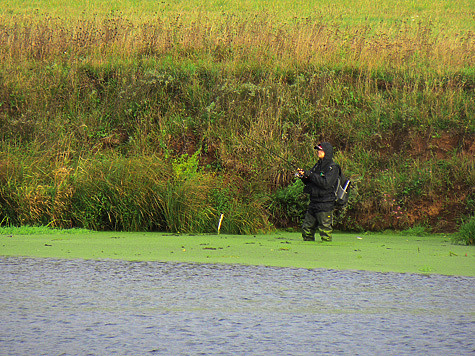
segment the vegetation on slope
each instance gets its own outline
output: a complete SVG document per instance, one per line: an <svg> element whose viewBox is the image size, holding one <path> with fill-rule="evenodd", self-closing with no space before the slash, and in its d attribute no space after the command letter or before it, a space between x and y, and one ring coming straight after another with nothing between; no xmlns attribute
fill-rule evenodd
<svg viewBox="0 0 475 356"><path fill-rule="evenodd" d="M338 216L338 228L358 230L402 229L421 224L435 231L452 231L475 210L474 174L475 132L475 87L473 13L469 0L453 5L440 1L417 5L402 1L368 2L358 9L343 0L331 6L318 2L280 2L270 9L257 0L237 6L218 2L182 2L134 5L128 1L115 2L114 8L99 0L94 8L82 8L78 1L65 6L49 2L38 11L18 1L7 3L0 14L0 220L3 225L40 224L61 227L79 227L93 229L214 232L221 213L225 214L223 233L248 233L298 225L306 201L287 166L255 142L306 168L314 163L313 144L326 139L336 147L336 159L354 181L350 206Z"/></svg>

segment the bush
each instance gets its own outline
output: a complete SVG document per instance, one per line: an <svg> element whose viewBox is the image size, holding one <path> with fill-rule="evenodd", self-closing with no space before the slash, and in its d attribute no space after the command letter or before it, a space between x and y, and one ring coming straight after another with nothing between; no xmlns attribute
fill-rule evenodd
<svg viewBox="0 0 475 356"><path fill-rule="evenodd" d="M468 221L462 224L458 232L459 233L454 234L452 239L454 243L469 245L474 245L475 243L475 216L471 216Z"/></svg>
<svg viewBox="0 0 475 356"><path fill-rule="evenodd" d="M299 224L306 210L308 203L308 196L303 193L303 182L299 179L293 183L286 187L278 190L271 196L272 201L269 207L270 212L274 219L276 227L288 227L295 224Z"/></svg>

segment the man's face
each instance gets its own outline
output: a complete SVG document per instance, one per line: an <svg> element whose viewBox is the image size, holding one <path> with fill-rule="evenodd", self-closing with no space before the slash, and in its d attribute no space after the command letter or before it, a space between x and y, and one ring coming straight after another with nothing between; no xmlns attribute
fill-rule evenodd
<svg viewBox="0 0 475 356"><path fill-rule="evenodd" d="M322 150L317 150L317 154L319 159L323 159L325 156L325 152Z"/></svg>

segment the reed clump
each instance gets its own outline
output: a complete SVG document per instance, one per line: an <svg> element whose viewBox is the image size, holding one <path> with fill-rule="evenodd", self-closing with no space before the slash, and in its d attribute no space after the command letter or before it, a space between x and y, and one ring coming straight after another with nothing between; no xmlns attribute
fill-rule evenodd
<svg viewBox="0 0 475 356"><path fill-rule="evenodd" d="M365 18L354 8L287 8L288 17L277 12L257 10L187 8L183 6L155 12L140 8L142 16L128 12L63 13L56 11L23 12L12 9L0 13L0 192L2 224L35 224L96 229L135 230L165 230L177 232L214 232L221 213L225 213L222 232L251 233L289 225L296 226L304 203L293 181L290 169L269 153L269 149L304 168L313 164L312 146L318 141L328 140L337 148L337 159L354 181L351 205L339 216L340 229L404 229L416 224L425 224L437 231L454 229L473 208L475 180L473 174L475 59L475 38L462 10L451 9L444 21L406 15L407 8L393 9L392 18L379 9L379 20Z"/></svg>
<svg viewBox="0 0 475 356"><path fill-rule="evenodd" d="M203 233L216 232L218 219L222 213L226 216L221 229L229 233L253 233L266 231L271 228L266 215L262 213L263 206L259 200L239 198L235 187L222 189L222 184L213 173L203 172L197 165L197 156L190 157L186 155L168 162L159 157L151 156L131 157L127 158L114 155L96 156L92 159L81 159L76 162L69 162L66 169L64 162L52 162L50 157L44 161L30 153L31 160L16 161L17 157L8 155L2 157L2 184L0 193L2 225L43 225L62 228L79 227L94 230L155 231L169 231L179 233Z"/></svg>

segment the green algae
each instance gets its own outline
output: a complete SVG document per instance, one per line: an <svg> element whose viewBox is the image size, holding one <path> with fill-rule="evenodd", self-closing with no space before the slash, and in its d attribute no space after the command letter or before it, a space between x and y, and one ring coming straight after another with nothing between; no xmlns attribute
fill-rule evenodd
<svg viewBox="0 0 475 356"><path fill-rule="evenodd" d="M280 232L263 235L180 235L163 233L115 232L90 232L82 230L75 233L65 233L11 234L0 231L0 256L20 256L71 259L118 259L134 261L167 261L201 263L220 263L305 268L320 268L340 270L365 270L370 271L475 276L475 250L473 246L453 245L445 235L433 235L421 237L413 236L404 236L393 233L362 235L346 233L335 233L333 243L303 242L298 232Z"/></svg>

